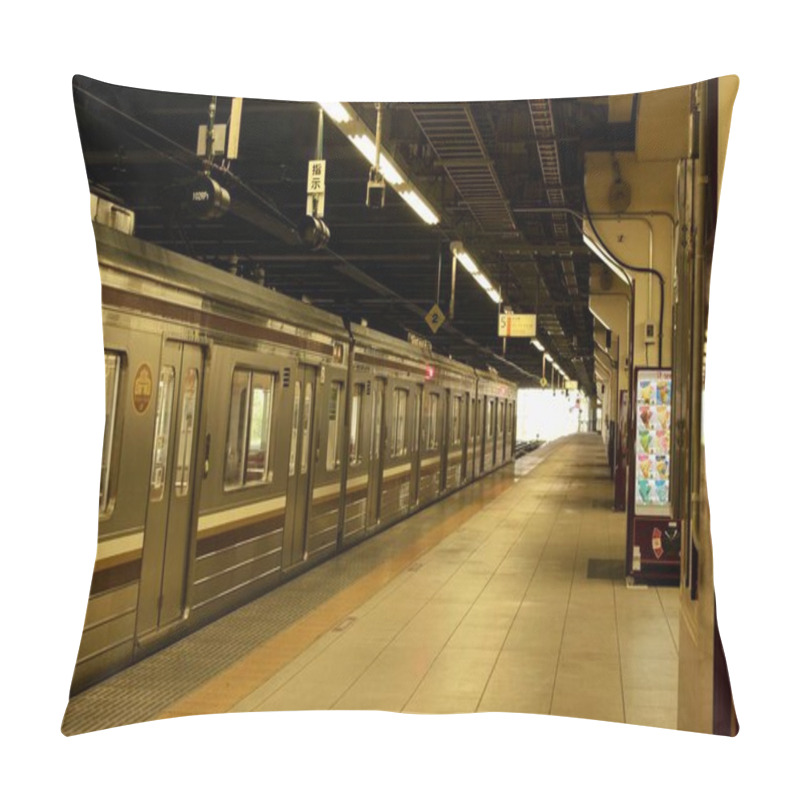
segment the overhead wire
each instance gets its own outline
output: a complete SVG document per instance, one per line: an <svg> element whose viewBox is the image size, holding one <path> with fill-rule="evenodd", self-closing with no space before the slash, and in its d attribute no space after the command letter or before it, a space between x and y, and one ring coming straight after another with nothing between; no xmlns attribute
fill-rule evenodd
<svg viewBox="0 0 800 800"><path fill-rule="evenodd" d="M168 144L177 151L186 156L186 161L181 161L172 154L161 149L129 132L134 139L145 146L185 168L192 171L196 171L197 154L164 134L82 87L74 85L74 90L84 95L95 102ZM261 195L253 189L227 167L222 167L212 162L210 168L220 174L224 175L244 191L248 193L269 208L271 212L285 224L294 227L294 223L280 211L273 201Z"/></svg>
<svg viewBox="0 0 800 800"><path fill-rule="evenodd" d="M184 160L129 131L128 134L139 143L189 171L197 171L197 154L169 137L81 86L73 85L74 91L83 95L156 138L167 144L176 152L185 157ZM230 170L228 166L221 167L212 162L210 168L224 175L241 189L251 195L270 209L285 224L294 228L294 223L285 216L269 199L262 196ZM527 376L531 375L527 371L488 348L478 345L479 350ZM364 273L345 258L328 247L324 250L334 256L349 268ZM188 245L184 232L181 228L179 232L185 245ZM402 298L389 290L397 298ZM442 240L447 241L446 237L442 235Z"/></svg>

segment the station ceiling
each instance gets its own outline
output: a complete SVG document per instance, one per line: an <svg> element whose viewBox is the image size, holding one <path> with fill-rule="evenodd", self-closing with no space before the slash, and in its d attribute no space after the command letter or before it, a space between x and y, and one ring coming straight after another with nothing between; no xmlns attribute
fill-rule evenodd
<svg viewBox="0 0 800 800"><path fill-rule="evenodd" d="M325 247L312 251L297 232L306 212L308 163L316 154L320 107L315 103L243 99L237 158L215 157L210 176L230 194L230 205L223 215L204 220L189 212L179 200L204 166L198 154L198 127L208 124L211 97L120 88L77 76L74 82L76 112L90 186L136 212L135 235L252 280L336 314L405 339L410 333L430 341L435 351L480 368L490 367L522 386L539 385L543 357L528 338L498 337L498 307L461 265L456 270L454 314L434 333L424 318L435 302L449 318L452 282L451 242L460 241L515 313L537 314L537 337L571 380L593 393L593 319L588 309L589 267L595 257L583 244L579 221L583 208L583 154L589 150L626 151L635 147L636 96L491 102L381 103L381 147L403 171L439 218L438 224L427 225L387 183L383 208L366 207L370 163L326 114L323 125L323 156L326 161L325 221L331 236ZM374 134L378 115L376 103L350 102L350 107ZM215 124L225 124L231 116L232 98L215 99Z"/></svg>

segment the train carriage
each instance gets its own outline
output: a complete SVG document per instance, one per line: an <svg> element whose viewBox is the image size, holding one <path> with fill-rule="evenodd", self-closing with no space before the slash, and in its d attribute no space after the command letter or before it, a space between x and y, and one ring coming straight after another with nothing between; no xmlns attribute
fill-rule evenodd
<svg viewBox="0 0 800 800"><path fill-rule="evenodd" d="M467 471L466 464L468 456L467 441L469 400L475 396L477 380L475 371L455 361L438 356L432 356L432 367L437 380L435 384L442 387L443 423L441 442L442 447L439 493L444 494L459 488L466 480Z"/></svg>
<svg viewBox="0 0 800 800"><path fill-rule="evenodd" d="M419 469L421 401L429 357L417 347L361 325L350 325L353 344L349 394L350 412L348 423L349 457L345 507L344 540L353 542L410 512L419 502L416 485Z"/></svg>
<svg viewBox="0 0 800 800"><path fill-rule="evenodd" d="M476 444L476 475L482 475L507 462L513 455L514 440L516 387L511 383L500 378L496 373L478 371L477 394L479 402L478 427L478 440Z"/></svg>
<svg viewBox="0 0 800 800"><path fill-rule="evenodd" d="M100 225L95 225L102 292L106 382L106 422L102 455L98 547L84 629L72 686L73 693L249 600L510 459L512 450L497 448L496 421L481 448L485 461L477 468L481 427L476 418L482 405L515 394L514 385L361 325L346 326L340 318L245 280Z"/></svg>

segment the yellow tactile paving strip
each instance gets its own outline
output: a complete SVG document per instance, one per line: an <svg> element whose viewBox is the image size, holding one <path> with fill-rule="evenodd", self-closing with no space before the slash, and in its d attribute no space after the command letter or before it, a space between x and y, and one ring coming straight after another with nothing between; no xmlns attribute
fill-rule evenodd
<svg viewBox="0 0 800 800"><path fill-rule="evenodd" d="M493 500L514 485L514 477L508 477L471 504L432 528L397 554L388 558L377 568L322 604L311 613L268 640L237 662L157 715L154 719L165 719L190 715L226 713L303 652L320 637L353 611L363 604L410 565L456 530L466 521Z"/></svg>

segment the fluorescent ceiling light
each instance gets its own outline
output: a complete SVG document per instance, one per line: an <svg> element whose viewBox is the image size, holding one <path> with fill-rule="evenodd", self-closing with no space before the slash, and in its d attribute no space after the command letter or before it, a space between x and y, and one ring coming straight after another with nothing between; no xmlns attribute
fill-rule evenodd
<svg viewBox="0 0 800 800"><path fill-rule="evenodd" d="M370 164L374 164L375 160L376 150L374 142L367 136L363 134L356 135L352 135L348 137L358 150L363 154Z"/></svg>
<svg viewBox="0 0 800 800"><path fill-rule="evenodd" d="M379 165L379 170L384 177L393 187L404 183L404 180L400 174L394 166L383 153L381 153Z"/></svg>
<svg viewBox="0 0 800 800"><path fill-rule="evenodd" d="M500 292L492 286L491 282L481 271L473 259L465 250L461 249L461 242L451 244L451 249L456 258L473 277L476 281L486 292L493 301L498 304L502 302L502 298Z"/></svg>
<svg viewBox="0 0 800 800"><path fill-rule="evenodd" d="M544 357L547 361L552 362L553 360L552 356L548 353L546 353L545 352Z"/></svg>
<svg viewBox="0 0 800 800"><path fill-rule="evenodd" d="M362 134L348 136L350 140L365 157L371 165L374 165L376 154L376 146L369 136ZM400 174L395 166L393 165L384 152L381 152L380 159L378 167L380 172L383 176L391 185L396 186L406 182Z"/></svg>
<svg viewBox="0 0 800 800"><path fill-rule="evenodd" d="M493 289L492 285L488 279L481 272L477 272L474 276L477 282L484 290L488 291Z"/></svg>
<svg viewBox="0 0 800 800"><path fill-rule="evenodd" d="M371 165L376 166L376 147L374 138L370 130L358 116L342 103L318 103L331 117L356 148L361 152ZM418 192L414 190L412 183L382 149L377 166L379 171L388 183L394 187L404 201L429 225L439 224L439 217Z"/></svg>
<svg viewBox="0 0 800 800"><path fill-rule="evenodd" d="M584 242L598 257L603 263L607 266L627 285L631 284L630 279L625 271L617 264L604 252L600 248L588 235L584 234L583 237Z"/></svg>
<svg viewBox="0 0 800 800"><path fill-rule="evenodd" d="M589 310L590 312L599 323L607 330L611 330L611 326L605 322L605 321L590 305Z"/></svg>
<svg viewBox="0 0 800 800"><path fill-rule="evenodd" d="M456 254L457 259L467 270L473 276L479 273L479 269L471 257L465 252L461 251Z"/></svg>
<svg viewBox="0 0 800 800"><path fill-rule="evenodd" d="M439 219L435 214L424 202L414 190L406 190L399 193L405 202L427 223L432 225L438 223Z"/></svg>
<svg viewBox="0 0 800 800"><path fill-rule="evenodd" d="M350 122L352 118L348 112L340 102L320 102L319 104L328 115L335 121L339 123L343 123Z"/></svg>
<svg viewBox="0 0 800 800"><path fill-rule="evenodd" d="M531 339L531 344L533 344L538 350L543 352L545 348L544 347L536 338L532 338L534 339Z"/></svg>

